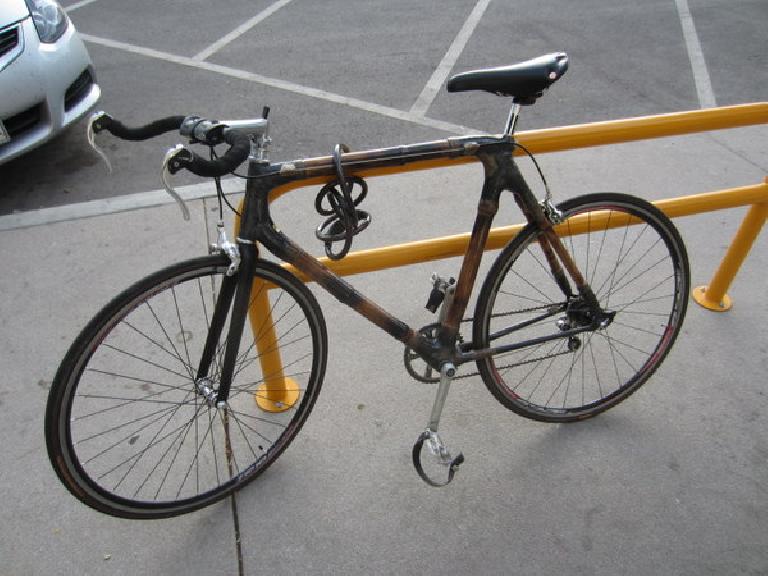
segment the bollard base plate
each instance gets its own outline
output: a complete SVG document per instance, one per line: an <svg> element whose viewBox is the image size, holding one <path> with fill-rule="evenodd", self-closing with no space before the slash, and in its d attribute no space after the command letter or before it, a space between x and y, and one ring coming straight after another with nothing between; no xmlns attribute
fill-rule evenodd
<svg viewBox="0 0 768 576"><path fill-rule="evenodd" d="M693 289L692 294L693 299L701 306L711 311L724 312L728 310L732 307L732 299L725 293L721 301L713 301L708 298L706 294L708 286L700 286Z"/></svg>
<svg viewBox="0 0 768 576"><path fill-rule="evenodd" d="M289 377L285 377L277 381L265 382L259 385L254 394L254 398L257 404L263 411L275 413L289 410L298 402L300 394L300 390L296 381Z"/></svg>

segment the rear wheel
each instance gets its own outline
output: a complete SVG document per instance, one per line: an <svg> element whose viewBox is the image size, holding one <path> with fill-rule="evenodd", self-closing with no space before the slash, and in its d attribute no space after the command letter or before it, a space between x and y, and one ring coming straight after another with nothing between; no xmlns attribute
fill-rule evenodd
<svg viewBox="0 0 768 576"><path fill-rule="evenodd" d="M591 417L619 403L640 387L662 362L679 332L687 306L689 273L686 249L673 223L660 211L644 200L622 194L596 194L571 199L558 206L565 220L555 229L605 311L615 314L604 327L529 345L477 361L478 367L486 386L503 405L526 417L542 421L565 422ZM584 327L590 323L578 296L567 299L555 281L538 242L539 232L529 225L500 253L483 284L474 315L473 341L477 349L533 340Z"/></svg>
<svg viewBox="0 0 768 576"><path fill-rule="evenodd" d="M256 268L252 298L266 298L268 314L251 321L252 333L241 342L229 399L224 406L208 405L202 383L196 380L197 367L230 261L222 255L184 261L145 278L114 299L88 325L73 344L58 371L49 396L46 417L46 438L50 460L66 487L85 504L111 515L133 518L161 518L189 512L212 503L253 480L275 460L297 434L315 403L325 370L327 345L324 318L313 296L302 283L276 265L260 261ZM262 409L266 386L287 384L296 389L296 398L276 411ZM227 318L205 385L215 388L220 373L229 322ZM270 355L274 364L277 353L283 365L282 375L266 368L265 357Z"/></svg>

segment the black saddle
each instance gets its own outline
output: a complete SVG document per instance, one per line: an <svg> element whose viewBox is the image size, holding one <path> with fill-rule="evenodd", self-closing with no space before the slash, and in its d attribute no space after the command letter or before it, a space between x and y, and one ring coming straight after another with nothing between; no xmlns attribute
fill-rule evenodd
<svg viewBox="0 0 768 576"><path fill-rule="evenodd" d="M447 86L448 92L459 92L473 90L484 90L502 96L512 96L513 102L525 105L533 104L543 93L550 86L564 74L568 68L568 57L566 53L560 52L542 56L513 65L501 67L470 71L458 74L449 79Z"/></svg>

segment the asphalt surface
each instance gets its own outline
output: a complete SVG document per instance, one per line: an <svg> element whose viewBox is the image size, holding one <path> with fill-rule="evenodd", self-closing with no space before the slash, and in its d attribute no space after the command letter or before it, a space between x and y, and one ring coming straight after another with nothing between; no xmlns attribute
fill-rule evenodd
<svg viewBox="0 0 768 576"><path fill-rule="evenodd" d="M227 1L226 9L206 0L164 2L99 0L88 3L66 1L78 30L92 39L87 43L104 93L99 107L126 122L139 124L169 114L197 114L221 119L258 116L264 104L272 106L274 159L282 160L326 154L340 141L359 149L441 138L452 133L425 122L398 119L365 107L385 107L390 111L408 112L475 8L473 0L358 2L293 0L201 62L194 57L273 3L265 1ZM676 0L552 2L490 1L449 72L506 64L562 49L572 57L568 74L534 106L524 111L519 128L528 129L698 108L700 103ZM100 159L88 148L82 122L63 136L22 158L0 167L0 215L158 189L159 167L165 148L179 141L171 136L148 143L125 143L107 137L101 141L110 154L116 172L108 176ZM762 0L718 2L694 0L688 3L717 105L765 100L767 74L763 61L768 6ZM427 118L482 131L501 131L509 106L505 99L482 93L449 94L441 88L425 113ZM318 90L359 101L343 105L309 91ZM277 89L244 74L291 83L292 89Z"/></svg>
<svg viewBox="0 0 768 576"><path fill-rule="evenodd" d="M518 418L495 402L475 377L451 392L442 424L447 441L468 459L451 487L435 491L422 484L410 466L410 448L426 421L435 388L414 383L401 367L402 347L314 288L328 321L330 350L327 380L311 417L298 438L267 474L238 494L239 535L227 501L186 517L156 522L126 521L103 516L82 506L61 486L47 461L41 429L47 388L68 345L87 320L119 290L158 267L205 252L205 215L216 215L212 204L194 201L189 225L171 205L0 231L0 344L3 362L0 483L5 497L0 512L0 574L638 574L768 574L768 396L764 390L768 358L765 233L759 238L729 293L736 304L728 314L711 314L691 302L683 331L664 367L634 397L598 418L575 426L546 425ZM506 102L492 95L436 93L424 115L411 113L425 86L481 2L289 2L216 52L203 52L273 2L169 2L99 0L67 3L94 60L104 95L100 107L131 124L165 115L195 113L223 119L257 115L265 103L272 107L274 160L327 154L338 140L358 149L440 138L469 129L499 132L506 117ZM703 105L681 20L680 2L506 2L491 0L458 53L450 72L503 64L559 49L570 52L571 70L521 120L524 129L697 108ZM768 172L766 127L756 127L543 156L539 159L558 199L593 191L626 191L654 200L761 182ZM162 152L178 138L134 144L102 139L116 171L110 176L86 143L83 123L51 143L0 168L0 214L59 207L112 196L124 200L158 188ZM375 222L355 243L356 249L467 231L471 226L478 170L470 167L372 181L368 205ZM688 2L717 105L765 100L765 2ZM431 270L455 275L458 263L453 260L354 278L357 288L416 327L433 320L423 309ZM706 284L745 212L731 210L676 220L688 248L694 285ZM276 204L276 222L319 255L312 193L298 193ZM521 216L507 203L499 222L518 222Z"/></svg>

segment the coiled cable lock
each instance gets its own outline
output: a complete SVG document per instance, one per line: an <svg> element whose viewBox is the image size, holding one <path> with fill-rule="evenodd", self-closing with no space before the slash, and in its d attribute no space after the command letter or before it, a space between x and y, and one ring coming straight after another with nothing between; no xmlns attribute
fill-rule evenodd
<svg viewBox="0 0 768 576"><path fill-rule="evenodd" d="M324 185L318 194L315 201L315 208L320 215L327 216L326 220L316 228L316 237L324 242L326 255L333 260L339 260L348 254L352 244L353 237L367 228L371 221L370 213L356 208L367 195L367 183L361 178L356 176L345 177L341 163L341 152L349 152L349 148L343 144L336 144L333 155L337 179ZM333 249L333 242L344 242L343 247L336 253ZM360 186L360 191L355 197L353 193L355 185ZM327 203L327 207L323 205L324 199Z"/></svg>

